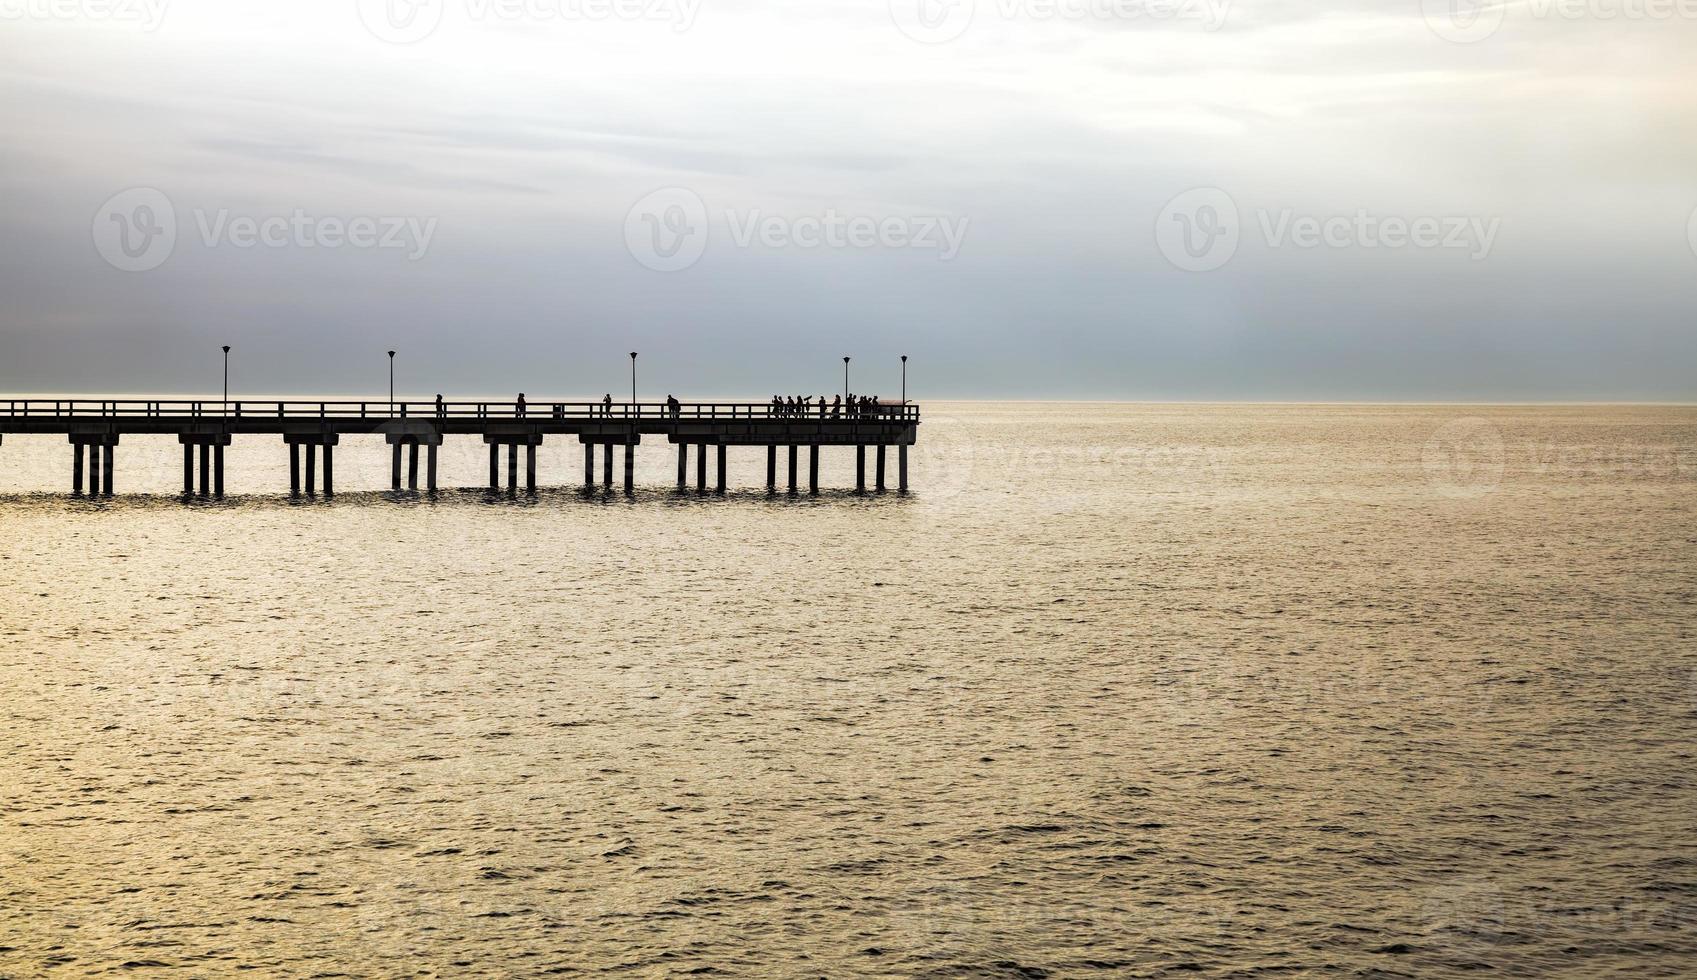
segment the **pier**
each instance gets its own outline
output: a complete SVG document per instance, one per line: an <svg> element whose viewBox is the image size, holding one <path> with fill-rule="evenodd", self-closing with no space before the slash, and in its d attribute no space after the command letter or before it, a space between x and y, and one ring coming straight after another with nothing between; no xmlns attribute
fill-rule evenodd
<svg viewBox="0 0 1697 980"><path fill-rule="evenodd" d="M519 455L524 455L523 493L536 493L537 455L549 437L574 438L583 448L583 488L595 489L597 447L601 452L600 486L613 487L615 447L622 452L622 490L632 494L635 454L644 436L663 437L677 453L677 490L688 490L692 451L696 492L709 493L709 455L713 456L713 493L725 493L730 448L764 448L767 492L799 495L798 454L807 449L807 495L817 495L820 451L853 449L856 457L856 493L868 493L867 454L872 449L876 469L870 492L885 492L888 449L895 447L896 492L908 491L908 448L915 443L920 416L918 404L905 403L852 412L847 407L790 409L767 403L470 402L190 401L76 399L0 401L0 446L5 434L65 435L71 447L71 490L74 495L110 497L121 483L119 447L123 436L174 435L182 449L182 492L185 497L220 498L225 494L224 455L235 436L279 436L290 457L290 496L334 495L334 452L344 436L382 436L391 450L391 490L420 492L420 449L424 449L423 493L437 493L437 452L448 436L479 437L488 448L490 491L501 491L505 449L505 490L511 497L520 493ZM780 449L786 455L785 485L778 485Z"/></svg>

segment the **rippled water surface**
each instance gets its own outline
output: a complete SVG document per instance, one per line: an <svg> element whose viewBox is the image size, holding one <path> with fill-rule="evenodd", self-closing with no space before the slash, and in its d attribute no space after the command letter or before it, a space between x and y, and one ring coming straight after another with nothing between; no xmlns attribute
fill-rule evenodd
<svg viewBox="0 0 1697 980"><path fill-rule="evenodd" d="M290 504L281 440L238 438L223 504L173 500L181 460L169 440L125 439L112 502L71 501L65 439L5 437L0 471L0 976L136 971L370 976L570 973L950 976L1567 975L1672 976L1697 972L1697 410L1672 408L1417 408L959 404L927 406L910 496L766 498L759 450L733 450L729 497L674 496L668 448L643 447L637 499L580 495L576 443L543 446L543 493L533 502L453 490L435 502L390 497L381 440L353 436L337 455L337 498ZM446 447L444 481L475 486L487 462L471 439ZM826 483L852 484L852 456L826 451Z"/></svg>

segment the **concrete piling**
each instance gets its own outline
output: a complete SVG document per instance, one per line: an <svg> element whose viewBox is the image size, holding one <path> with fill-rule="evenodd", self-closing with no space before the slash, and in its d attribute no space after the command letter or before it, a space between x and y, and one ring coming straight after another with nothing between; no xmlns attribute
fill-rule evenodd
<svg viewBox="0 0 1697 980"><path fill-rule="evenodd" d="M202 442L199 447L199 497L206 498L210 496L210 465L211 445L207 442ZM308 482L311 483L312 469L312 459L309 454L308 461Z"/></svg>
<svg viewBox="0 0 1697 980"><path fill-rule="evenodd" d="M438 485L437 479L438 459L438 446L433 443L427 447L427 492L433 495L437 493Z"/></svg>
<svg viewBox="0 0 1697 980"><path fill-rule="evenodd" d="M526 444L526 492L533 497L536 493L536 444Z"/></svg>
<svg viewBox="0 0 1697 980"><path fill-rule="evenodd" d="M898 446L898 491L904 494L908 492L908 445L904 443Z"/></svg>
<svg viewBox="0 0 1697 980"><path fill-rule="evenodd" d="M214 484L213 489L215 498L220 499L224 498L224 445L217 444L212 447L213 451L213 474Z"/></svg>
<svg viewBox="0 0 1697 980"><path fill-rule="evenodd" d="M623 474L624 478L624 491L627 496L634 493L634 467L635 449L634 444L626 443L624 447L624 454L623 458L624 466Z"/></svg>
<svg viewBox="0 0 1697 980"><path fill-rule="evenodd" d="M875 490L881 493L886 491L886 453L887 447L881 443L876 446L875 483Z"/></svg>
<svg viewBox="0 0 1697 980"><path fill-rule="evenodd" d="M311 443L305 443L303 448L305 452L305 491L307 496L311 497L316 495L316 446ZM203 446L202 461L202 466L205 466L205 455ZM202 477L203 495L205 479L203 471Z"/></svg>
<svg viewBox="0 0 1697 980"><path fill-rule="evenodd" d="M817 496L819 492L819 468L820 448L817 444L809 446L809 492L811 496Z"/></svg>
<svg viewBox="0 0 1697 980"><path fill-rule="evenodd" d="M776 491L776 470L777 448L774 444L767 446L766 479L766 487L768 494Z"/></svg>
<svg viewBox="0 0 1697 980"><path fill-rule="evenodd" d="M498 462L498 454L499 448L497 444L489 443L489 481L488 485L490 490L499 490Z"/></svg>
<svg viewBox="0 0 1697 980"><path fill-rule="evenodd" d="M798 446L792 443L788 448L788 491L789 495L795 495L798 489L797 478Z"/></svg>
<svg viewBox="0 0 1697 980"><path fill-rule="evenodd" d="M290 442L289 446L290 462L290 497L298 497L300 493L300 447L298 443ZM189 447L185 446L185 467L188 462ZM187 472L185 468L185 494L188 480Z"/></svg>
<svg viewBox="0 0 1697 980"><path fill-rule="evenodd" d="M680 492L687 488L687 457L688 443L678 442L677 488Z"/></svg>
<svg viewBox="0 0 1697 980"><path fill-rule="evenodd" d="M727 484L726 464L727 460L727 447L722 443L717 445L716 470L716 492L721 495L726 494Z"/></svg>
<svg viewBox="0 0 1697 980"><path fill-rule="evenodd" d="M861 494L865 493L866 457L864 444L856 444L856 493Z"/></svg>
<svg viewBox="0 0 1697 980"><path fill-rule="evenodd" d="M90 443L87 447L88 459L88 496L93 497L99 496L101 484L101 461L99 453L99 447Z"/></svg>
<svg viewBox="0 0 1697 980"><path fill-rule="evenodd" d="M84 455L85 447L80 443L72 442L73 454L73 496L83 496Z"/></svg>
<svg viewBox="0 0 1697 980"><path fill-rule="evenodd" d="M409 492L418 492L418 478L419 462L418 445L415 441L407 445L407 468L408 478L407 483Z"/></svg>
<svg viewBox="0 0 1697 980"><path fill-rule="evenodd" d="M613 444L609 442L603 445L603 486L609 489L612 485L613 459L614 455Z"/></svg>
<svg viewBox="0 0 1697 980"><path fill-rule="evenodd" d="M508 443L508 496L516 496L517 488L517 465L518 443Z"/></svg>
<svg viewBox="0 0 1697 980"><path fill-rule="evenodd" d="M193 495L193 446L186 442L182 446L183 454L183 484L182 493L185 498Z"/></svg>
<svg viewBox="0 0 1697 980"><path fill-rule="evenodd" d="M584 443L584 488L586 492L592 490L594 486L594 445L590 443Z"/></svg>
<svg viewBox="0 0 1697 980"><path fill-rule="evenodd" d="M335 443L331 441L322 442L323 466L322 484L323 496L328 497L333 496L333 451L335 447Z"/></svg>
<svg viewBox="0 0 1697 980"><path fill-rule="evenodd" d="M391 446L391 492L398 492L401 488L401 469L402 447L401 442L394 442Z"/></svg>
<svg viewBox="0 0 1697 980"><path fill-rule="evenodd" d="M697 493L704 493L706 489L707 454L707 443L697 443Z"/></svg>

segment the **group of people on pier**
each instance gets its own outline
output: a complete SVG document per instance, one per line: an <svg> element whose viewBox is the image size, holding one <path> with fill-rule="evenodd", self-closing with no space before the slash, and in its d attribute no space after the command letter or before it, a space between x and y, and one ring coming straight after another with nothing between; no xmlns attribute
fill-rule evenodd
<svg viewBox="0 0 1697 980"><path fill-rule="evenodd" d="M774 395L770 403L773 416L780 417L807 417L813 415L816 404L818 418L863 417L879 414L883 408L877 396L857 396L851 393L845 399L842 395L834 396L829 402L822 394L816 400L808 396L784 396Z"/></svg>

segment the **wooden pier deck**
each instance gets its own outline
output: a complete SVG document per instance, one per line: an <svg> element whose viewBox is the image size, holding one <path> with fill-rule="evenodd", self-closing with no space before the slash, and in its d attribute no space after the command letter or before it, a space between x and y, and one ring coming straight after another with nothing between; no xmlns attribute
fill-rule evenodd
<svg viewBox="0 0 1697 980"><path fill-rule="evenodd" d="M500 489L500 449L507 448L506 487L508 494L520 492L519 449L524 447L524 492L536 491L536 453L548 436L574 437L584 448L584 487L595 486L595 450L602 446L601 484L612 487L614 447L623 447L623 488L632 492L635 453L644 436L662 437L677 448L677 488L688 487L690 447L696 447L696 490L706 493L709 449L716 458L715 492L725 492L728 447L765 447L767 490L778 492L778 449L787 450L787 492L798 493L798 450L808 448L808 493L818 494L818 455L824 447L854 447L857 461L856 491L867 491L867 448L875 450L874 491L884 492L887 448L897 448L897 491L908 489L908 447L915 443L920 416L918 404L883 405L861 411L817 406L791 410L765 402L618 403L529 400L524 403L483 401L187 401L118 399L0 400L0 444L5 434L63 434L73 448L72 493L111 497L115 488L116 449L125 435L175 435L183 449L183 495L220 498L224 493L224 450L236 436L280 435L291 456L291 495L301 495L304 448L304 493L333 495L334 451L342 436L382 435L392 451L392 490L419 490L419 449L425 449L425 493L437 492L437 450L447 436L479 436L489 448L489 488Z"/></svg>

